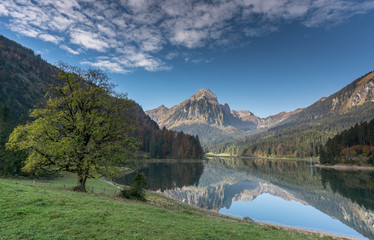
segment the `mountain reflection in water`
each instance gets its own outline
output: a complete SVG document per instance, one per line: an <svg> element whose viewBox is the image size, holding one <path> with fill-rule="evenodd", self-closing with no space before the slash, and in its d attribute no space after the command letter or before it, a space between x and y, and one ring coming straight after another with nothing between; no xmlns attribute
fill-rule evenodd
<svg viewBox="0 0 374 240"><path fill-rule="evenodd" d="M299 227L358 237L363 237L359 234L374 240L374 171L339 171L332 169L309 168L309 162L284 160L226 158L210 158L206 161L184 162L150 162L141 170L147 178L149 190L159 191L168 196L186 203L210 210L224 212L230 215L236 215L228 211L233 205L237 209L238 203L246 205L255 203L256 198L262 199L267 194L283 200L291 204L300 204L304 206L311 206L316 212L308 217L309 210L304 212L302 216L322 222L322 218L315 218L322 213L331 217L331 222L323 225L320 229L312 224ZM270 215L268 222L274 222L285 225L290 225L288 216L282 216L284 221L279 220L275 221L279 216L268 211L265 215ZM116 180L121 183L129 183L134 175L129 174ZM248 217L264 221L248 212ZM334 224L334 230L327 229L329 225ZM334 223L336 218L342 224ZM355 230L343 229L347 226ZM324 221L329 218L323 217Z"/></svg>

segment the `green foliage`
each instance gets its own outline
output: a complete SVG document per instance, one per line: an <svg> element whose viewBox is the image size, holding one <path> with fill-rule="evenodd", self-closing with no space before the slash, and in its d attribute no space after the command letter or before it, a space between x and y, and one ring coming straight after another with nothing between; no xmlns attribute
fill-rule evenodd
<svg viewBox="0 0 374 240"><path fill-rule="evenodd" d="M10 119L10 110L7 104L4 104L1 109L0 115L1 117L0 121L3 122L8 122Z"/></svg>
<svg viewBox="0 0 374 240"><path fill-rule="evenodd" d="M26 154L23 152L16 152L5 150L5 144L8 140L9 135L15 126L26 120L30 120L27 117L29 109L43 102L45 92L48 86L56 80L56 68L35 55L33 51L24 47L17 43L0 35L0 115L0 175L26 175L21 170L23 163L26 159Z"/></svg>
<svg viewBox="0 0 374 240"><path fill-rule="evenodd" d="M369 164L373 165L374 153L374 119L369 122L364 122L355 125L349 129L344 131L337 135L332 138L329 138L325 145L321 147L320 162L324 164L336 164L341 163L352 164L365 165Z"/></svg>
<svg viewBox="0 0 374 240"><path fill-rule="evenodd" d="M290 129L290 131L280 130L282 131L275 131L270 135L260 134L243 141L239 141L232 143L228 143L208 148L211 151L217 153L228 153L232 155L259 157L276 157L299 158L307 158L311 156L319 156L319 145L325 142L329 136L333 136L332 133L313 130L299 131L296 129Z"/></svg>
<svg viewBox="0 0 374 240"><path fill-rule="evenodd" d="M146 180L143 174L139 173L137 173L134 177L131 183L131 185L129 189L125 189L121 191L121 196L127 198L131 199L135 199L143 201L145 200L145 190L147 183L146 185Z"/></svg>
<svg viewBox="0 0 374 240"><path fill-rule="evenodd" d="M10 117L10 111L6 104L5 104L2 109L0 113L0 175L7 175L5 176L14 175L25 175L21 170L24 164L26 158L26 154L23 152L17 152L9 151L5 149L5 144L8 140L10 134L15 126L14 122L10 120L9 115Z"/></svg>
<svg viewBox="0 0 374 240"><path fill-rule="evenodd" d="M166 158L189 159L199 159L203 158L204 152L202 147L198 136L194 136L173 130L168 130L164 127L161 131L156 123L143 113L141 114L137 113L137 133L141 138L143 143L142 144L140 150L150 153L150 158Z"/></svg>
<svg viewBox="0 0 374 240"><path fill-rule="evenodd" d="M77 173L78 177L78 185L76 190L85 191L85 183L88 178L94 177L115 172L117 166L129 158L137 147L137 141L133 135L135 128L135 117L133 111L133 102L122 96L115 95L106 75L100 71L91 69L84 71L61 63L59 77L64 84L51 87L47 94L49 98L43 107L35 109L30 114L34 121L16 127L10 136L6 148L13 150L23 150L27 152L28 156L23 170L27 172L37 172L41 170L67 171Z"/></svg>

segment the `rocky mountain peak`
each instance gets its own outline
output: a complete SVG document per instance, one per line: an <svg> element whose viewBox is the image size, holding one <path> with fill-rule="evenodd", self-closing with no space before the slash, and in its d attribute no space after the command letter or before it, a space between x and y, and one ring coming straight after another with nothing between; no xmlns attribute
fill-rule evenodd
<svg viewBox="0 0 374 240"><path fill-rule="evenodd" d="M166 108L165 105L162 105L160 106L155 109L160 110L168 110L167 106Z"/></svg>
<svg viewBox="0 0 374 240"><path fill-rule="evenodd" d="M199 89L195 94L191 96L190 100L193 101L197 101L204 98L210 102L213 102L218 103L217 98L217 96L209 89Z"/></svg>
<svg viewBox="0 0 374 240"><path fill-rule="evenodd" d="M219 104L216 95L209 89L200 89L188 99L170 108L168 108L162 105L155 109L149 110L145 113L158 123L160 127L165 127L168 129L177 129L193 135L199 135L203 145L222 142L225 139L239 137L245 135L247 131L263 128L268 128L279 124L291 115L287 113L279 114L278 116L265 119L257 117L249 111L244 110L240 111L231 110L229 104ZM233 135L226 137L228 133ZM235 137L230 137L235 135Z"/></svg>

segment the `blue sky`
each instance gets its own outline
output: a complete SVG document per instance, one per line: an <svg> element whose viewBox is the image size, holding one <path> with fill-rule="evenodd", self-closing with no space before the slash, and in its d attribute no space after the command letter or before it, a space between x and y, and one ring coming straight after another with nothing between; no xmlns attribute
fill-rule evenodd
<svg viewBox="0 0 374 240"><path fill-rule="evenodd" d="M117 86L117 91L126 92L146 110L163 105L170 107L188 98L198 89L209 88L216 94L220 103L228 103L234 110L249 110L262 118L283 111L290 111L310 105L322 97L330 95L364 74L373 70L374 43L374 1L364 0L357 1L339 0L212 0L206 1L184 0L32 0L2 0L0 4L0 33L41 54L43 58L53 64L60 60L84 67L98 67L103 69Z"/></svg>

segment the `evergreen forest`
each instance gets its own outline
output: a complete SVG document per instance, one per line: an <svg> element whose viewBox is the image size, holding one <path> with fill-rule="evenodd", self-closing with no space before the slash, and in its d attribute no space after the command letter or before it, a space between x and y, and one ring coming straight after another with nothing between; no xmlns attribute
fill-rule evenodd
<svg viewBox="0 0 374 240"><path fill-rule="evenodd" d="M343 164L366 165L374 165L374 119L368 122L365 121L359 124L355 124L352 128L346 130L327 140L326 144L323 145L320 150L320 162L323 164Z"/></svg>

